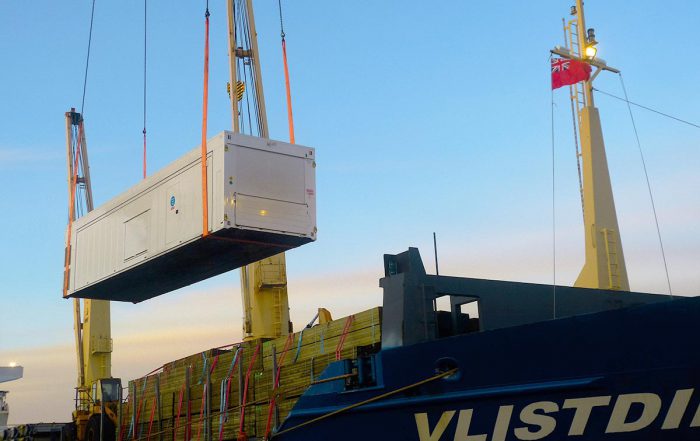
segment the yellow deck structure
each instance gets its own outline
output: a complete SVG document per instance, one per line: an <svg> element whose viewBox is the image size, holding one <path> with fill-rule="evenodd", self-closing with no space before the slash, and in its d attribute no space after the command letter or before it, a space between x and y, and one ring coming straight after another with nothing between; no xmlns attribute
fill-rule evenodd
<svg viewBox="0 0 700 441"><path fill-rule="evenodd" d="M301 395L318 377L328 364L336 360L337 350L341 359L354 358L362 348L378 348L381 340L381 308L377 307L351 316L311 327L290 335L267 341L253 340L222 349L215 348L165 364L158 372L130 381L128 385L128 397L121 405L116 439L120 441L135 440L212 441L237 439L239 432L242 410L245 409L243 430L248 437L263 437L266 433L271 397L275 397L276 404L272 407L271 428L282 422ZM279 388L274 392L275 372L280 364ZM250 367L244 407L243 402L246 375Z"/></svg>

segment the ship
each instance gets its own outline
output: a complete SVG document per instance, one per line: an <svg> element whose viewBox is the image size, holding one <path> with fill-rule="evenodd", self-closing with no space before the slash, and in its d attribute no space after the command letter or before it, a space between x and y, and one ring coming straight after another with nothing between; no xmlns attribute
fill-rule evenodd
<svg viewBox="0 0 700 441"><path fill-rule="evenodd" d="M276 292L278 316L244 323L245 341L170 361L149 374L129 381L125 389L110 375L108 358L112 348L108 330L99 329L101 342L91 339L91 329L108 323L109 309L96 302L90 305L92 317L107 317L88 326L77 320L76 337L80 370L73 427L60 433L62 438L92 441L334 440L435 441L591 440L682 441L700 438L700 355L692 349L692 337L700 335L700 297L686 298L630 291L608 170L599 114L594 104L592 82L600 72L618 72L595 55L595 34L585 27L582 0L578 0L566 28L567 46L553 49L552 71L572 71L575 66L584 66L585 77L568 84L575 109L575 124L580 136L586 262L573 287L428 274L418 248L384 255L383 305L335 321L324 309L302 330L291 333L286 305L286 279L265 283L265 271L242 270L244 285ZM237 47L233 19L229 23L231 69L230 96L234 107L233 132L239 132L241 113L236 102L248 87L256 89L255 120L260 138L267 136L251 1L243 12L248 48ZM81 116L72 110L67 116L67 128L74 124L79 144L85 140ZM78 176L78 159L68 156L73 185L89 183L89 176ZM252 69L254 81L247 85L237 80L236 68ZM202 145L202 176L206 176L206 125ZM268 268L284 268L284 257L274 257ZM67 245L65 293L69 293L69 249ZM93 355L103 371L96 373L87 368ZM441 311L437 301L447 299L450 308ZM243 299L246 314L255 307ZM87 170L87 154L83 149L82 165ZM281 332L267 334L267 324Z"/></svg>
<svg viewBox="0 0 700 441"><path fill-rule="evenodd" d="M23 367L12 363L10 366L0 366L0 383L3 383L19 379L23 377ZM6 429L8 425L9 415L9 405L6 398L9 391L5 390L0 390L0 430Z"/></svg>
<svg viewBox="0 0 700 441"><path fill-rule="evenodd" d="M584 77L568 83L580 145L586 261L574 287L427 274L418 248L384 256L383 306L344 318L310 324L300 332L265 340L248 339L239 344L213 349L164 364L157 372L129 382L127 404L120 406L116 440L164 437L176 440L336 440L433 441L592 440L680 441L700 438L700 355L692 349L692 336L700 335L700 297L687 298L630 291L608 169L599 114L594 104L592 81L600 72L620 72L596 56L594 31L585 27L582 1L577 1L565 26L566 46L552 49L552 73L570 75L577 66ZM446 311L438 307L440 298L450 301Z"/></svg>

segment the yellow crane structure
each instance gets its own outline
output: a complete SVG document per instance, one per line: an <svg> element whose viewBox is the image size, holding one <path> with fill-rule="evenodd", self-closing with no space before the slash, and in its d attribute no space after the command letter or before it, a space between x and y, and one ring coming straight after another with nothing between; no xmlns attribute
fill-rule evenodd
<svg viewBox="0 0 700 441"><path fill-rule="evenodd" d="M276 255L243 267L240 272L243 315L243 336L245 340L260 339L271 339L290 334L292 328L289 315L285 253ZM265 139L269 136L262 78L252 0L242 2L245 10L234 12L234 0L227 0L228 26L228 49L230 72L229 85L232 115L232 127L234 132L241 133L241 120L244 111L239 110L244 88L252 94L251 100L255 102L256 135ZM242 69L248 69L252 78L251 86L246 85L240 75Z"/></svg>
<svg viewBox="0 0 700 441"><path fill-rule="evenodd" d="M112 348L110 310L110 301L84 299L81 306L81 299L73 298L74 327L78 374L75 401L75 408L72 415L73 427L67 435L81 441L113 441L117 419L116 408L121 398L121 380L111 376L111 358ZM93 208L93 204L86 139L82 115L73 109L65 114L66 120L67 165L70 205L67 235L71 234L72 223L77 218L82 206L78 196L79 191L84 197L85 208L89 213ZM69 275L70 238L69 235L66 247L66 265L64 273L65 284Z"/></svg>
<svg viewBox="0 0 700 441"><path fill-rule="evenodd" d="M571 11L574 17L565 24L567 48L556 48L551 52L562 57L586 62L597 69L588 80L570 86L570 97L575 115L574 128L578 128L581 150L577 154L582 164L582 180L581 189L585 238L585 263L574 285L578 287L630 291L608 168L599 112L594 104L593 89L593 82L597 75L603 70L619 73L617 69L607 66L604 61L596 58L596 43L594 30L585 28L583 1L577 0ZM579 176L581 176L581 168L579 164Z"/></svg>

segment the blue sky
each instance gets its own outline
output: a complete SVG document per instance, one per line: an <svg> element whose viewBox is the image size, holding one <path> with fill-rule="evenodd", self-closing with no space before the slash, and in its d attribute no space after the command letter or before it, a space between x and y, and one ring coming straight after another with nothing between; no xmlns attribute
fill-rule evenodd
<svg viewBox="0 0 700 441"><path fill-rule="evenodd" d="M431 271L432 231L437 231L442 273L546 283L552 281L552 160L548 50L562 41L561 18L567 15L570 1L444 1L440 2L388 1L329 2L299 0L283 2L298 143L316 147L319 241L288 253L292 318L298 326L307 321L319 305L339 316L382 303L377 281L382 272L381 255L419 246ZM15 421L32 417L31 397L42 392L45 371L59 379L41 416L58 420L69 416L74 374L71 307L60 292L67 200L63 112L80 105L91 2L36 2L0 2L0 187L1 300L0 365L15 360L25 365L25 379L12 384ZM139 181L141 173L143 2L97 2L85 108L85 117L96 205L102 203ZM695 29L700 5L693 1L592 1L587 2L587 26L596 28L600 56L623 72L630 99L698 123L700 118ZM169 359L240 339L240 301L235 271L140 305L113 305L114 375L132 379ZM159 169L200 143L204 2L149 1L148 116L149 174ZM655 196L674 290L683 296L700 293L700 176L700 130L634 108ZM610 98L598 95L631 286L638 291L665 292L666 284L640 160L625 105ZM572 284L583 262L581 217L567 92L563 89L554 92L557 283ZM271 138L288 139L276 0L257 0L255 4ZM212 1L209 136L231 127L225 87L228 76L224 1ZM619 78L604 72L595 83L598 88L621 96Z"/></svg>

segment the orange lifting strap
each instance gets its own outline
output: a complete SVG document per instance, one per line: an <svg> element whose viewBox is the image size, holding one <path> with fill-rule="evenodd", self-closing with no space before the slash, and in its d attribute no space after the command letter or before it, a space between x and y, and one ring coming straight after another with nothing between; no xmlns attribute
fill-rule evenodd
<svg viewBox="0 0 700 441"><path fill-rule="evenodd" d="M295 144L294 126L293 117L291 97L289 74L288 68L286 48L286 42L284 36L282 38L282 47L284 70L285 77L286 95L287 101L288 119L289 129L290 143Z"/></svg>

